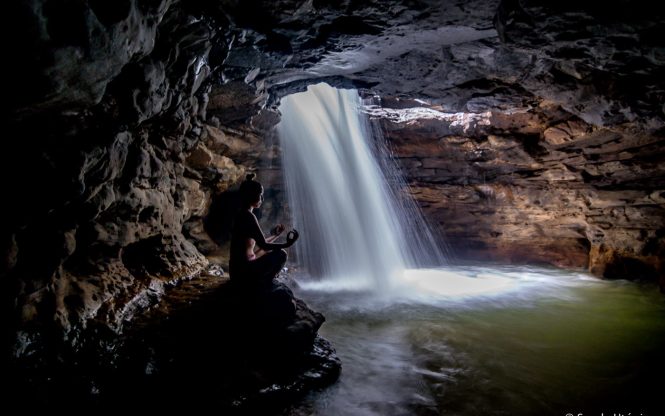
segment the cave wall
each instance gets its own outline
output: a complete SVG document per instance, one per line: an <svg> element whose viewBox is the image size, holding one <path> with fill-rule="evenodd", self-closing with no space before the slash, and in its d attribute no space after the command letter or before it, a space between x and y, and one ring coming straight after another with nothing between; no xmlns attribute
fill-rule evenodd
<svg viewBox="0 0 665 416"><path fill-rule="evenodd" d="M228 25L202 17L202 6L168 1L79 2L27 1L12 6L15 18L26 33L13 45L22 64L14 67L8 135L2 154L2 185L10 197L1 223L3 258L0 274L3 286L3 315L13 356L23 356L63 340L74 347L85 330L98 325L121 331L124 322L159 300L165 287L197 273L209 263L196 246L208 243L201 224L213 193L224 191L244 176L245 166L230 159L222 148L256 145L238 130L224 132L219 125L205 125L213 68L228 50Z"/></svg>
<svg viewBox="0 0 665 416"><path fill-rule="evenodd" d="M45 333L75 341L85 327L101 325L120 330L122 323L158 300L165 287L200 271L217 248L203 221L213 200L233 188L248 170L259 170L261 180L274 193L261 212L266 222L278 221L286 206L280 171L280 151L274 134L279 98L319 80L382 97L382 103L370 112L380 123L409 181L414 196L462 256L478 259L546 262L557 265L589 267L598 276L631 277L632 270L663 276L663 67L662 17L645 1L632 8L618 0L600 9L585 1L564 2L476 0L472 2L440 1L217 1L127 0L119 2L26 0L8 6L20 33L7 47L16 64L8 66L9 102L0 179L7 195L6 212L0 221L2 304L13 354L28 355ZM390 111L424 107L445 114L465 113L466 122L420 116L403 122Z"/></svg>
<svg viewBox="0 0 665 416"><path fill-rule="evenodd" d="M440 90L419 102L384 96L379 108L368 112L379 118L412 187L412 193L444 231L459 257L583 267L600 277L659 280L664 288L665 229L663 111L663 40L654 34L663 29L663 15L645 3L630 4L619 2L601 6L586 2L502 1L493 20L498 36L443 47L424 74ZM456 117L427 114L427 109ZM408 113L423 113L420 119Z"/></svg>
<svg viewBox="0 0 665 416"><path fill-rule="evenodd" d="M279 116L266 105L269 96L254 67L246 68L247 60L234 59L229 51L251 49L265 36L243 29L244 4L224 1L130 0L116 2L82 1L26 0L8 6L20 34L6 46L18 64L9 67L9 107L6 113L6 136L0 162L2 186L9 196L0 225L3 337L5 352L11 357L59 360L62 349L80 349L84 339L105 330L120 332L125 324L159 301L166 288L200 273L209 263L204 254L217 254L220 248L206 230L204 220L215 197L233 190L248 170L262 169L259 177L268 185L279 178L278 150L271 131ZM265 217L270 220L277 202L267 201Z"/></svg>
<svg viewBox="0 0 665 416"><path fill-rule="evenodd" d="M420 204L429 219L442 229L453 253L459 259L552 265L585 268L602 277L657 280L663 272L663 217L665 213L662 158L665 143L661 134L649 134L625 125L609 127L593 126L547 101L541 101L519 112L490 111L474 115L459 113L447 119L401 121L395 117L380 119L388 142L410 185L410 193ZM373 108L372 112L399 112L398 106L407 104L384 99L381 109ZM418 103L410 102L422 109L436 110Z"/></svg>

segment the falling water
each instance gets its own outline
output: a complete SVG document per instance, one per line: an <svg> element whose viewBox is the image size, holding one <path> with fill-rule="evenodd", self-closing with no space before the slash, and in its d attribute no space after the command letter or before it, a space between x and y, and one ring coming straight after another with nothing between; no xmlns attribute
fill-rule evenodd
<svg viewBox="0 0 665 416"><path fill-rule="evenodd" d="M442 259L412 200L396 198L403 185L384 152L380 137L367 136L368 123L359 112L360 100L357 93L320 84L282 100L279 130L283 153L283 167L295 225L301 232L297 256L310 275L323 277L319 285L300 284L295 292L328 318L320 333L334 343L345 368L336 386L311 396L287 410L286 415L335 414L366 416L392 414L547 415L582 414L663 414L655 380L665 369L662 357L665 309L657 288L595 279L583 273L526 267L451 266L422 269L423 254L431 254L427 266L441 266ZM337 294L337 289L360 287L371 289Z"/></svg>
<svg viewBox="0 0 665 416"><path fill-rule="evenodd" d="M282 118L278 128L283 154L283 167L294 224L302 236L296 247L298 260L310 275L323 278L323 284L346 289L364 288L377 290L388 289L401 277L405 269L419 266L425 263L441 265L444 259L415 204L399 194L403 185L395 167L390 160L378 136L372 141L368 120L360 111L361 100L356 90L338 90L324 83L308 87L308 91L284 97L280 107Z"/></svg>

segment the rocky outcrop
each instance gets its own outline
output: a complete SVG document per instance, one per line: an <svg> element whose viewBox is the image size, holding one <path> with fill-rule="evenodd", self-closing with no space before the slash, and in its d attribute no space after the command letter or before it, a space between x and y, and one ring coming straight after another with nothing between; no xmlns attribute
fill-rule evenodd
<svg viewBox="0 0 665 416"><path fill-rule="evenodd" d="M654 280L663 275L663 219L665 214L664 171L659 161L665 150L665 137L626 125L600 127L589 124L545 100L519 112L445 113L439 108L413 102L396 105L384 98L382 108L370 107L367 112L379 118L397 160L411 185L410 191L429 217L445 234L453 252L459 257L471 259L551 264L564 267L584 267L600 276Z"/></svg>
<svg viewBox="0 0 665 416"><path fill-rule="evenodd" d="M224 413L243 414L268 411L291 402L313 388L327 385L338 377L341 365L332 346L316 334L324 320L322 315L308 308L302 300L297 299L282 281L258 293L248 293L232 285L218 266L211 266L201 275L169 289L162 300L126 326L121 335L95 327L94 337L84 337L78 353L52 367L32 366L26 357L20 358L18 366L9 368L13 383L8 388L15 404L30 400L31 406L37 409L68 405L87 410L123 410L130 403L134 409L202 411L213 407ZM35 396L35 388L44 393Z"/></svg>
<svg viewBox="0 0 665 416"><path fill-rule="evenodd" d="M657 129L663 125L662 97L665 91L661 75L665 61L662 51L663 41L657 34L664 28L663 14L646 2L639 2L629 5L619 2L602 5L587 1L554 5L544 1L503 1L500 5L495 20L497 30L502 41L512 48L526 52L531 56L533 64L527 76L519 82L528 90L542 98L559 103L565 110L594 125L615 125L628 122Z"/></svg>
<svg viewBox="0 0 665 416"><path fill-rule="evenodd" d="M110 82L120 74L128 63L144 58L154 50L158 27L168 13L172 0L164 0L152 2L125 1L112 4L95 1L87 3L75 2L61 4L45 1L30 1L18 2L10 7L10 14L22 38L17 42L9 42L10 52L18 64L10 67L9 80L29 80L29 83L11 83L10 88L11 95L16 100L11 103L16 115L25 116L38 112L68 109L82 110L100 102Z"/></svg>
<svg viewBox="0 0 665 416"><path fill-rule="evenodd" d="M37 1L16 5L16 17L29 34L15 45L27 68L16 74L14 86L27 86L12 102L12 118L7 127L11 135L2 154L2 184L12 198L1 225L4 252L2 272L4 312L9 318L10 338L14 338L14 356L29 355L38 344L58 343L63 336L75 346L90 321L104 324L119 332L125 322L161 297L166 287L198 273L208 262L195 246L203 239L202 222L214 193L225 191L242 177L245 168L220 152L214 153L206 146L224 146L223 133L205 123L209 86L202 85L210 74L208 53L224 39L224 32L171 1L146 2L133 1L104 6L94 2L59 6Z"/></svg>

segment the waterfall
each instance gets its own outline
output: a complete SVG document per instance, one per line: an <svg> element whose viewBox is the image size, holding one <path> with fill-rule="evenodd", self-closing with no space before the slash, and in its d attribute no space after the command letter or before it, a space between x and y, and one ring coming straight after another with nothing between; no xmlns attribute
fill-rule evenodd
<svg viewBox="0 0 665 416"><path fill-rule="evenodd" d="M299 230L301 237L295 246L298 263L313 277L320 277L322 283L341 289L387 289L393 287L407 268L419 267L423 262L441 266L443 257L418 208L412 200L404 196L405 185L394 163L390 158L380 136L373 135L366 116L360 112L362 102L356 90L340 90L322 83L308 87L307 91L290 95L282 99L279 109L282 116L278 129L282 152L282 167L295 228Z"/></svg>

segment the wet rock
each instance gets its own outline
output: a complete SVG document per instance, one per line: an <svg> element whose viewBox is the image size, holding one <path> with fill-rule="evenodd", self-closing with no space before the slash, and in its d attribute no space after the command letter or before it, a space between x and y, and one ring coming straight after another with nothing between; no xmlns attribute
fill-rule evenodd
<svg viewBox="0 0 665 416"><path fill-rule="evenodd" d="M226 159L211 156L206 163L196 158L207 92L201 85L210 73L206 60L212 34L208 22L197 19L169 2L121 2L112 7L94 2L60 8L39 1L17 6L19 20L24 18L26 31L41 27L22 38L22 46L30 45L16 56L39 52L40 60L31 55L29 69L16 75L17 84L30 77L28 91L22 91L12 103L13 120L8 129L15 136L28 137L32 140L15 140L2 155L3 183L16 198L0 228L15 241L7 252L7 305L18 310L22 320L11 325L21 331L23 326L71 339L92 319L119 331L124 321L159 299L162 283L192 276L208 262L182 234L184 224L204 217L212 192L232 186L244 171ZM185 176L185 155L192 153L192 163L209 174L193 179ZM35 187L29 177L41 177L42 185ZM30 351L23 345L17 345L15 351ZM15 172L19 180L10 179L9 172ZM21 339L10 334L7 339Z"/></svg>
<svg viewBox="0 0 665 416"><path fill-rule="evenodd" d="M626 250L614 249L605 245L595 245L591 247L590 262L590 271L595 274L606 278L653 281L659 281L662 273L663 264L662 249L662 242L660 242L661 247L658 251L650 253L638 252L633 252Z"/></svg>
<svg viewBox="0 0 665 416"><path fill-rule="evenodd" d="M662 263L641 254L647 240L656 245L660 238L656 236L662 227L663 204L649 198L661 185L662 170L651 162L651 157L639 150L646 146L656 153L662 152L663 142L659 137L625 126L610 129L591 126L574 117L549 127L539 121L548 119L533 108L528 122L520 115L493 113L491 125L470 125L462 134L451 135L450 120L413 120L409 124L382 120L393 151L411 184L411 192L430 219L441 227L457 255L465 258L530 263L543 262L565 267L587 267L595 274L614 279L624 272L624 278L641 278L655 280L663 274ZM629 263L634 266L631 273L627 267Z"/></svg>
<svg viewBox="0 0 665 416"><path fill-rule="evenodd" d="M285 406L309 391L330 384L339 376L341 365L332 345L316 334L324 319L320 314L311 310L286 287L278 284L260 294L239 293L229 282L218 265L212 265L199 277L162 286L161 303L145 309L142 317L125 325L123 334L119 334L102 325L92 323L76 334L77 353L73 353L66 344L52 345L40 355L42 361L36 364L24 355L9 370L14 382L10 388L16 403L26 400L36 388L43 393L31 402L37 408L75 403L78 408L122 409L130 400L135 408L156 410L189 409L208 409L212 406L226 413L268 412ZM31 342L44 346L43 340L29 339L26 333L23 344ZM164 392L170 392L168 400L154 397L164 397Z"/></svg>
<svg viewBox="0 0 665 416"><path fill-rule="evenodd" d="M20 70L13 72L11 78L16 80L16 85L29 86L19 94L14 94L18 99L14 104L18 114L59 108L78 109L99 103L109 82L120 73L126 64L149 54L153 50L158 25L171 6L172 1L160 1L148 8L141 7L135 2L122 2L116 6L100 6L99 2L58 5L44 1L23 2L13 7L15 23L19 27L29 28L30 38L25 40L31 44L30 50L23 49L24 44L16 44L16 60L22 64L14 66Z"/></svg>
<svg viewBox="0 0 665 416"><path fill-rule="evenodd" d="M312 389L329 384L338 377L341 365L331 345L316 334L324 319L322 315L309 309L302 300L295 299L289 288L280 283L261 291L249 293L232 286L226 278L209 277L193 281L184 285L197 285L199 294L192 294L191 288L177 289L166 298L174 298L151 312L148 318L132 329L121 349L129 358L119 370L131 378L133 384L142 391L159 391L173 383L180 385L180 395L171 401L167 406L203 408L212 405L229 412L265 411L283 406ZM119 379L102 381L101 401L112 400L117 389L124 389L121 384L115 384ZM148 395L137 395L138 405L150 400ZM193 396L199 398L197 403L190 402ZM150 373L143 371L149 363Z"/></svg>

